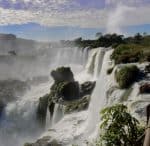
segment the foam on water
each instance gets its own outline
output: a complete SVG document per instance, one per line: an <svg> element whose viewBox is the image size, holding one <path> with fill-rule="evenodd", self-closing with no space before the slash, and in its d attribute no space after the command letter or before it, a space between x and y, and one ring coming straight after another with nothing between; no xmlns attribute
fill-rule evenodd
<svg viewBox="0 0 150 146"><path fill-rule="evenodd" d="M101 51L97 50L93 50L96 52L99 54L103 53L102 57L104 58L99 59L98 58L99 62L95 60L101 68L100 75L97 82L96 86L91 98L91 102L88 110L82 112L74 113L67 115L65 115L61 121L60 121L55 125L49 129L49 131L42 134L41 137L49 135L56 139L62 143L67 146L67 145L71 146L73 144L77 144L82 146L85 145L86 141L91 141L96 138L96 137L98 133L98 125L100 121L99 110L105 105L106 101L106 92L104 92L108 89L109 85L109 82L107 78L106 72L110 63L110 55L113 51L107 51L107 49L105 48L99 48L97 49L102 49ZM89 57L88 64L90 61L93 56L93 51L92 52L89 56ZM92 60L91 64L93 64Z"/></svg>
<svg viewBox="0 0 150 146"><path fill-rule="evenodd" d="M38 104L39 98L46 94L50 92L50 87L52 83L48 82L47 83L36 85L38 86L32 86L30 90L22 97L21 97L15 101L7 105L0 121L0 145L3 146L21 146L26 142L32 141L36 138L40 136L42 132L37 123L36 118L36 112ZM66 66L70 66L74 73L78 74L79 72L83 71L83 66L82 50L77 48L63 48L56 51L58 51L54 57L53 55L53 62L49 62L46 55L44 56L38 57L38 62L34 62L33 66L30 64L34 69L35 65L39 65L39 66L35 71L37 72L41 72L42 67L40 69L40 66L45 66L44 67L44 69L47 68L47 73L45 74L49 74L50 70L55 69L55 68L63 65ZM13 70L13 74L16 74L14 77L16 77L18 73L18 70L22 70L23 68L23 72L26 73L26 76L30 77L30 72L28 75L28 63L27 65L26 62L21 66L22 67L17 69L15 73L15 70ZM21 58L22 62L24 62L20 56L18 61L17 59L19 58L15 58L15 62L12 62L12 67L15 66L15 68L20 67L20 65L18 62ZM54 115L54 121L59 121L58 117L61 115L57 115L59 110L58 109L56 104ZM8 65L4 60L3 64L7 69L7 71L12 69L11 68L7 68ZM9 73L6 77L12 77ZM70 57L73 53L75 57ZM49 126L48 121L47 122L47 127ZM23 59L28 59L28 56ZM50 117L47 117L47 120L50 119ZM47 65L49 66L45 65L45 61ZM19 76L19 78L21 77L23 76Z"/></svg>

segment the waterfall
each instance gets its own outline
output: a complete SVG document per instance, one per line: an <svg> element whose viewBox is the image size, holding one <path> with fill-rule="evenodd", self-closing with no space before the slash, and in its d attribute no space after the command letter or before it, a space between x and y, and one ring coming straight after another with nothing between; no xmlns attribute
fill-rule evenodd
<svg viewBox="0 0 150 146"><path fill-rule="evenodd" d="M52 119L52 126L55 125L59 120L60 122L60 120L63 116L64 115L63 110L63 109L62 105L56 103L54 109L54 113Z"/></svg>
<svg viewBox="0 0 150 146"><path fill-rule="evenodd" d="M94 66L94 78L97 78L98 77L102 66L104 54L105 54L105 50L103 50L107 48L99 48L99 50L97 52L95 61Z"/></svg>
<svg viewBox="0 0 150 146"><path fill-rule="evenodd" d="M55 139L61 142L63 145L68 146L75 144L82 146L86 145L84 141L93 141L98 135L99 125L100 121L100 117L99 113L101 109L105 105L106 101L106 92L109 87L110 83L108 79L107 70L109 68L110 64L110 55L112 51L106 48L97 48L89 52L89 57L87 63L89 64L85 67L92 65L90 64L94 64L99 67L100 74L97 80L96 86L93 93L91 97L91 101L88 110L82 111L83 112L72 113L68 115L65 115L59 122L52 126L52 130L43 133L41 137L43 137L49 135L53 137ZM86 73L85 71L82 79L83 81L83 78L86 78ZM94 54L96 54L97 58L93 59L94 58ZM86 72L87 71L88 68L86 68Z"/></svg>
<svg viewBox="0 0 150 146"><path fill-rule="evenodd" d="M37 138L42 133L41 129L38 128L39 126L36 120L36 112L39 100L39 98L50 92L49 89L52 83L53 82L47 82L47 83L36 85L38 86L32 86L30 90L28 90L24 96L20 97L15 101L7 104L2 117L0 120L0 145L5 146L21 146L26 142L33 141L33 139ZM46 69L46 74L49 74L50 70L54 69L57 67L62 66L62 65L71 67L74 73L78 73L82 71L84 67L82 55L82 50L74 47L72 48L59 48L53 57L52 55L51 62L48 55L43 56L34 62L34 64L29 64L31 65L33 69L37 65L36 73L38 72L41 73L42 68ZM6 66L6 68L4 68L4 72L9 72L7 77L15 77L10 75L9 74L10 71L11 73L12 67L18 68L17 67L22 67L15 70L13 70L13 75L14 73L16 78L18 73L18 75L20 75L18 71L19 70L25 73L27 73L26 75L29 79L31 74L28 74L28 69L27 71L28 65L26 63L21 66L20 66L19 62L21 58L21 56L19 56L19 61L17 57L15 58L15 62L12 62L11 68L8 68L8 64L3 63L4 67ZM53 120L53 124L60 120L58 117L62 117L63 115L61 108L61 107L56 104L54 112ZM46 123L46 128L49 128L50 124L49 125L48 119L50 119L49 115L47 114L48 115ZM25 57L21 61L23 62L29 59ZM47 53L49 55L51 51L55 51L50 49L49 49ZM44 62L48 63L49 61L48 67L46 63ZM70 57L73 55L75 57ZM7 71L5 69L7 68Z"/></svg>
<svg viewBox="0 0 150 146"><path fill-rule="evenodd" d="M84 66L85 66L87 62L88 54L89 47L87 47L83 49L82 58L83 58L83 62Z"/></svg>
<svg viewBox="0 0 150 146"><path fill-rule="evenodd" d="M91 100L88 111L88 123L86 135L91 137L95 137L98 133L97 134L99 127L100 117L99 113L100 111L104 106L106 102L106 92L109 86L110 81L108 80L107 71L108 68L110 64L110 56L113 50L107 51L104 47L105 51L103 59L101 57L101 63L100 61L99 65L102 65L99 77L98 78L95 89L94 89Z"/></svg>
<svg viewBox="0 0 150 146"><path fill-rule="evenodd" d="M39 136L40 132L39 126L36 121L36 111L38 103L39 97L44 96L42 95L49 92L49 83L45 83L38 86L33 86L24 96L13 102L8 104L5 109L2 119L0 121L0 142L2 146L8 146L10 145L15 146L19 146L23 145L24 141L28 140L32 140L36 137Z"/></svg>
<svg viewBox="0 0 150 146"><path fill-rule="evenodd" d="M97 80L97 76L98 77L102 66L104 54L105 54L106 48L98 48L91 50L91 52L89 53L89 57L86 67L87 73L92 74L95 80L96 78Z"/></svg>
<svg viewBox="0 0 150 146"><path fill-rule="evenodd" d="M94 71L95 60L97 53L97 49L94 49L89 52L89 56L88 61L86 67L86 72L93 75Z"/></svg>

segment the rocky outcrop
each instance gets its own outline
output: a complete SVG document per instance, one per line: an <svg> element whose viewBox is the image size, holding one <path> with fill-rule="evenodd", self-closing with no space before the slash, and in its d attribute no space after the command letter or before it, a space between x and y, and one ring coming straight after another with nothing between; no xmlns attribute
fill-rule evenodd
<svg viewBox="0 0 150 146"><path fill-rule="evenodd" d="M141 85L139 89L141 94L148 93L146 94L150 93L150 84L148 83L144 83L146 84Z"/></svg>
<svg viewBox="0 0 150 146"><path fill-rule="evenodd" d="M81 84L80 95L82 97L86 95L91 95L92 92L95 87L96 83L95 81L91 82L93 81L86 81L88 82L83 82L85 83Z"/></svg>
<svg viewBox="0 0 150 146"><path fill-rule="evenodd" d="M49 109L50 116L52 119L53 115L55 106L55 104L57 104L61 105L61 111L62 109L64 113L69 113L71 112L84 110L88 107L90 99L90 95L91 95L96 83L97 82L88 81L81 84L81 85L76 81L74 79L73 73L69 67L61 67L51 72L51 76L53 77L54 81L53 85L51 86L50 93L42 97L40 97L37 112L37 118L42 127L46 126L45 125L46 119L47 109Z"/></svg>
<svg viewBox="0 0 150 146"><path fill-rule="evenodd" d="M56 83L61 82L65 82L65 81L69 82L73 82L74 80L73 74L70 68L68 67L61 67L57 68L57 69L52 71L51 74L51 75L53 78L55 82Z"/></svg>
<svg viewBox="0 0 150 146"><path fill-rule="evenodd" d="M37 119L39 123L39 125L43 126L41 127L45 126L46 122L46 118L47 112L48 102L49 94L46 95L42 97L40 97L38 106L37 111Z"/></svg>
<svg viewBox="0 0 150 146"><path fill-rule="evenodd" d="M2 34L1 32L0 36L0 40L15 40L16 38L16 36L12 34Z"/></svg>
<svg viewBox="0 0 150 146"><path fill-rule="evenodd" d="M150 73L150 64L149 64L145 66L145 73Z"/></svg>
<svg viewBox="0 0 150 146"><path fill-rule="evenodd" d="M50 97L51 97L50 101L52 99L57 102L59 102L59 100L65 100L70 101L76 99L80 98L79 97L79 86L78 82L69 82L65 81L63 82L56 82L52 85L51 90Z"/></svg>
<svg viewBox="0 0 150 146"><path fill-rule="evenodd" d="M23 145L26 146L63 146L61 144L54 139L53 140L49 140L52 138L48 136L47 136L45 137L44 137L38 140L34 143L27 143Z"/></svg>
<svg viewBox="0 0 150 146"><path fill-rule="evenodd" d="M67 113L75 112L76 111L77 112L87 109L90 101L91 96L89 95L87 95L81 98L81 99L69 102L64 105L64 112Z"/></svg>
<svg viewBox="0 0 150 146"><path fill-rule="evenodd" d="M0 119L2 114L2 113L4 109L5 105L1 100L0 103Z"/></svg>

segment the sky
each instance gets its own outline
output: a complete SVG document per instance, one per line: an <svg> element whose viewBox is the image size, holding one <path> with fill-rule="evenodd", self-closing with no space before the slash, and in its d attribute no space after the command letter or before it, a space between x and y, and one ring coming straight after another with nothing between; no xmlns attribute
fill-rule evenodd
<svg viewBox="0 0 150 146"><path fill-rule="evenodd" d="M150 0L0 0L0 33L11 33L15 34L19 37L43 41L53 41L70 39L74 39L81 36L86 39L94 39L97 32L108 33L116 33L128 35L132 35L138 32L142 33L145 32L150 33Z"/></svg>

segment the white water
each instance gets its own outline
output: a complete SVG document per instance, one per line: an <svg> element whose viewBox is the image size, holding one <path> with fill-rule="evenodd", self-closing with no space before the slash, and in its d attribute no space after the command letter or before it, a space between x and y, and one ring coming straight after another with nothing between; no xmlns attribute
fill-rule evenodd
<svg viewBox="0 0 150 146"><path fill-rule="evenodd" d="M92 138L94 134L94 138L96 133L96 135L97 135L100 119L100 115L99 113L102 108L103 108L106 103L106 91L108 90L110 81L108 80L107 71L108 67L109 69L110 57L112 50L106 52L103 59L102 58L100 63L99 61L99 66L101 66L100 76L99 77L97 81L96 86L92 95L92 96L88 111L89 115L88 118L87 135L91 136ZM102 51L104 51L103 49Z"/></svg>
<svg viewBox="0 0 150 146"><path fill-rule="evenodd" d="M54 59L54 62L50 66L54 68L61 65L70 66L74 73L75 73L75 77L78 81L83 82L89 80L93 80L98 79L95 89L92 96L90 105L88 110L83 112L75 113L69 115L65 115L60 121L60 119L63 115L58 105L55 106L54 113L52 120L52 127L50 127L50 123L48 123L48 119L51 117L47 117L46 131L50 128L54 129L47 132L41 131L38 129L38 125L36 124L35 115L39 97L40 97L49 92L50 84L52 83L41 84L36 87L32 87L30 91L28 91L26 95L14 102L7 105L4 115L3 119L0 124L2 129L0 132L0 143L4 146L9 146L11 143L11 146L22 146L24 142L34 141L42 133L41 137L49 135L56 139L60 141L66 145L74 144L76 143L82 146L87 139L91 141L96 137L98 130L98 125L100 120L99 117L99 112L105 103L105 92L108 88L108 84L107 80L106 71L109 65L109 57L111 52L109 51L105 53L106 48L99 48L92 50L89 54L88 63L87 61L86 69L84 69L85 61L87 54L87 48L82 52L75 48L70 50L67 48L59 51ZM91 74L87 73L88 71L92 71ZM9 140L7 139L9 136ZM7 129L4 128L7 127Z"/></svg>
<svg viewBox="0 0 150 146"><path fill-rule="evenodd" d="M48 82L47 83L36 86L31 87L31 89L22 97L13 102L8 104L5 109L2 119L0 121L0 146L22 146L26 142L32 141L38 137L42 133L41 129L39 129L37 124L36 121L36 111L38 103L39 98L47 93L49 93L50 85L53 83ZM46 73L47 71L46 75L50 73L50 70L54 69L59 66L65 65L66 66L70 66L74 73L78 74L79 72L83 71L84 62L82 56L83 51L76 48L64 48L59 50L56 54L56 56L53 56L53 62L49 62L49 66L45 65L45 62L48 63L47 57L50 57L48 56L41 56L40 60L38 60L37 65L39 65L38 69L36 69L36 72L41 72L40 67L40 65L42 70L44 65L46 66L43 68L47 68ZM53 118L54 123L59 120L57 115L58 111L57 105L54 114L54 120ZM29 65L25 63L23 67L23 71L25 71L25 73L28 73L27 67ZM17 62L13 62L12 67L15 66L15 68L21 66L18 66L17 58L14 60ZM18 72L18 70L22 70L22 68L17 68L16 75ZM10 73L12 68L8 68L7 68L8 71L10 69ZM12 77L12 76L8 74L7 77ZM27 75L31 75L30 73L26 75L30 78L31 77ZM47 120L47 126L50 125ZM32 67L34 68L36 61ZM13 74L15 74L15 70L14 69ZM71 55L75 55L72 58ZM21 57L20 57L18 61L20 61ZM5 62L3 62L3 65L5 65ZM19 76L19 78L21 77L23 76ZM16 77L17 75L13 76Z"/></svg>
<svg viewBox="0 0 150 146"><path fill-rule="evenodd" d="M71 114L64 116L64 118L55 125L52 128L52 129L42 134L41 137L49 135L56 139L62 143L66 146L70 146L73 144L77 144L80 146L86 145L86 141L91 141L96 138L96 137L98 133L100 118L99 112L101 108L105 105L106 97L105 92L108 88L109 86L109 82L107 78L106 72L109 66L109 63L111 51L107 51L106 49L107 48L99 48L93 51L94 50L92 50L89 56L88 61L88 65L86 66L86 70L90 69L95 70L91 68L91 64L96 64L96 66L100 66L101 69L95 89L92 95L91 102L88 110L81 112ZM99 57L92 62L94 55L93 57L93 52L97 52L97 56L103 56L100 60ZM81 81L85 77L86 79L86 75L84 72L85 76L84 77L83 75ZM107 52L105 53L106 50Z"/></svg>
<svg viewBox="0 0 150 146"><path fill-rule="evenodd" d="M98 77L101 70L102 65L103 61L103 59L105 52L104 48L100 48L102 49L99 49L96 55L95 63L94 64L94 78L97 78Z"/></svg>
<svg viewBox="0 0 150 146"><path fill-rule="evenodd" d="M36 138L40 133L36 120L36 110L38 103L39 96L40 97L44 95L44 94L49 92L49 83L44 83L46 84L42 84L39 86L32 87L27 93L27 94L22 97L23 98L17 100L17 101L10 103L7 105L3 114L3 116L0 122L0 145L3 146L10 146L8 145L14 146L18 146L23 145L23 143L27 140L33 140L33 138Z"/></svg>
<svg viewBox="0 0 150 146"><path fill-rule="evenodd" d="M63 116L64 114L62 109L62 105L56 104L55 105L54 110L54 114L52 118L52 126L55 125L59 120L60 122L60 120Z"/></svg>
<svg viewBox="0 0 150 146"><path fill-rule="evenodd" d="M98 79L96 78L98 77L102 66L103 58L105 53L104 48L98 48L91 50L89 56L88 63L87 61L86 69L87 73L91 74L92 76L93 74L94 79Z"/></svg>

